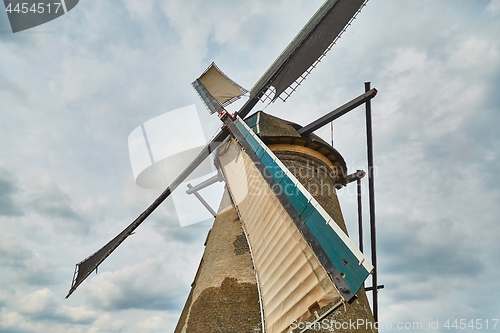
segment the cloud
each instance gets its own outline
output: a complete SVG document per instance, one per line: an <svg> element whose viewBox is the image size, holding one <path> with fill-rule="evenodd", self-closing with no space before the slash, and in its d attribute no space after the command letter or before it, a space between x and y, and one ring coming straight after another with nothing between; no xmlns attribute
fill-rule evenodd
<svg viewBox="0 0 500 333"><path fill-rule="evenodd" d="M54 294L47 288L43 288L28 294L24 294L18 293L15 298L16 308L19 313L39 318L53 315L55 311L57 303Z"/></svg>
<svg viewBox="0 0 500 333"><path fill-rule="evenodd" d="M165 225L163 221L157 223L152 227L168 242L182 242L188 244L194 244L192 243L202 244L205 239L213 221L211 220L207 220L195 224L183 227L176 225Z"/></svg>
<svg viewBox="0 0 500 333"><path fill-rule="evenodd" d="M172 200L166 200L165 207L154 214L151 222L155 231L161 235L166 242L181 242L187 244L199 243L198 244L203 243L214 219L210 219L187 226L181 227L179 222L175 213L175 208ZM200 207L200 209L205 209L204 207Z"/></svg>
<svg viewBox="0 0 500 333"><path fill-rule="evenodd" d="M100 316L94 323L93 327L94 327L99 330L101 330L105 332L128 332L131 330L127 329L127 325L128 325L125 320L117 319L113 318L109 313L104 313L100 315Z"/></svg>
<svg viewBox="0 0 500 333"><path fill-rule="evenodd" d="M69 193L61 189L52 176L48 175L40 175L32 183L32 190L30 194L29 206L32 211L43 216L51 219L54 225L54 230L60 233L88 234L90 230L90 223L74 208L74 204Z"/></svg>
<svg viewBox="0 0 500 333"><path fill-rule="evenodd" d="M101 317L98 311L88 309L87 307L82 305L77 307L62 305L58 312L59 317L63 319L67 319L68 323L89 325L93 323Z"/></svg>
<svg viewBox="0 0 500 333"><path fill-rule="evenodd" d="M125 6L127 10L133 18L138 18L142 20L145 20L150 19L154 6L158 5L159 4L155 1L150 0L138 2L133 0L125 0Z"/></svg>
<svg viewBox="0 0 500 333"><path fill-rule="evenodd" d="M32 252L23 247L17 240L13 234L2 234L0 237L0 261L2 265L11 266L15 267L24 266L23 262L28 259L32 257Z"/></svg>
<svg viewBox="0 0 500 333"><path fill-rule="evenodd" d="M159 316L152 316L138 323L138 328L140 328L141 332L149 332L154 331L160 329L164 326L164 318L163 318Z"/></svg>
<svg viewBox="0 0 500 333"><path fill-rule="evenodd" d="M23 333L34 332L25 328L27 328L28 324L20 314L16 312L3 310L0 314L0 327L2 330L2 332L9 333Z"/></svg>
<svg viewBox="0 0 500 333"><path fill-rule="evenodd" d="M202 244L211 225L213 220L208 220L185 227L181 227L176 212L175 206L172 198L167 198L152 215L148 217L147 224L151 225L156 232L161 235L166 242L181 242L187 244L191 244L195 243ZM124 205L128 207L134 216L138 215L156 199L161 192L157 190L150 190L137 187L134 182L129 182L122 195ZM205 209L200 203L200 209Z"/></svg>
<svg viewBox="0 0 500 333"><path fill-rule="evenodd" d="M11 272L15 277L15 281L37 286L51 284L55 284L54 268L43 259L40 254L32 252L20 243L13 234L2 234L0 237L0 266L4 268L4 273ZM10 280L12 283L14 280Z"/></svg>
<svg viewBox="0 0 500 333"><path fill-rule="evenodd" d="M19 186L17 177L4 166L0 162L0 216L20 216L24 214L24 213L18 202L17 195L19 190Z"/></svg>
<svg viewBox="0 0 500 333"><path fill-rule="evenodd" d="M13 217L19 217L28 215L32 218L34 213L50 219L57 231L61 232L80 233L87 234L90 229L90 225L86 219L75 208L70 193L61 189L51 174L38 174L34 177L28 177L26 181L29 184L21 186L17 176L11 172L4 166L0 163L0 216Z"/></svg>
<svg viewBox="0 0 500 333"><path fill-rule="evenodd" d="M499 15L500 13L500 1L498 0L490 0L490 1L486 8L486 11L494 15Z"/></svg>
<svg viewBox="0 0 500 333"><path fill-rule="evenodd" d="M462 231L456 221L437 219L427 220L415 220L407 215L397 216L386 216L385 214L380 216L385 230L380 236L380 251L385 263L385 270L392 273L396 272L405 274L415 280L425 280L437 276L444 278L468 277L473 278L483 273L487 263L477 253L475 244L468 242L468 235Z"/></svg>
<svg viewBox="0 0 500 333"><path fill-rule="evenodd" d="M86 288L86 294L92 304L99 308L113 311L131 309L141 309L171 311L178 308L184 300L184 292L189 287L185 285L177 278L178 274L171 267L167 266L163 258L160 257L149 259L142 263L132 266L127 266L115 272L105 272L92 278L90 285L82 285L81 288Z"/></svg>
<svg viewBox="0 0 500 333"><path fill-rule="evenodd" d="M398 73L410 71L415 70L419 71L423 70L427 59L427 55L423 52L417 50L413 48L404 48L396 51L395 59L391 65L388 69L391 72Z"/></svg>
<svg viewBox="0 0 500 333"><path fill-rule="evenodd" d="M90 332L85 326L90 325L95 326L98 331L113 332L123 332L123 321L112 318L109 314L89 309L88 307L82 305L75 307L76 306L61 305L61 300L53 294L51 290L47 288L41 288L30 293L26 293L18 291L10 294L0 294L0 300L4 300L10 305L9 308L5 307L0 311L0 332L27 332L38 333L51 332L62 333L66 332L77 333Z"/></svg>

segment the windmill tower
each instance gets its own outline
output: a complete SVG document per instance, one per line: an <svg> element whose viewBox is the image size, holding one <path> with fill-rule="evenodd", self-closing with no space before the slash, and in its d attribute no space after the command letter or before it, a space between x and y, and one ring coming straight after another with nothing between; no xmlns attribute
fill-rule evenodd
<svg viewBox="0 0 500 333"><path fill-rule="evenodd" d="M235 139L231 139L222 146L217 153L227 185L227 189L216 219L205 243L206 248L188 298L175 332L201 332L210 331L237 332L287 332L295 327L299 333L309 323L316 328L323 327L325 332L331 331L343 323L358 322L358 332L375 332L374 321L364 290L359 290L353 299L347 287L343 290L342 282L336 287L322 261L308 242L316 239L293 221L289 211L298 211L291 207L285 207L251 158ZM336 150L314 134L301 135L298 131L302 127L259 111L246 120L268 149L299 182L304 190L312 194L317 203L321 206L343 232L347 233L335 189L346 183L346 166L343 158ZM291 196L301 196L296 187L280 187ZM343 269L348 267L349 262L342 262ZM359 267L359 260L352 266ZM270 168L268 163L263 169Z"/></svg>
<svg viewBox="0 0 500 333"><path fill-rule="evenodd" d="M287 99L329 50L365 4L367 0L327 0L249 92L249 98L239 111L233 114L226 111L227 105L247 92L213 64L192 84L211 114L216 112L224 125L221 130L188 166L140 216L100 250L77 264L68 297L209 155L214 154L216 163L226 183L226 191L212 229L207 237L205 252L175 332L280 332L330 331L352 328L352 320L357 322L356 331L374 333L374 321L363 287L365 279L377 270L348 237L335 190L359 178L358 174L348 175L343 157L332 147L315 135L314 131L374 97L377 90L372 89L333 111L303 127L261 112L246 117L259 100Z"/></svg>

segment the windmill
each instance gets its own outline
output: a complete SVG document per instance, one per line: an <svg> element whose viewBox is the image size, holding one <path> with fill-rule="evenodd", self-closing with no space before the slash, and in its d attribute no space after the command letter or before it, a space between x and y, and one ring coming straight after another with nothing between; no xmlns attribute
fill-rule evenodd
<svg viewBox="0 0 500 333"><path fill-rule="evenodd" d="M293 329L302 330L301 324L304 320L317 323L338 311L342 304L357 304L352 307L358 318L365 318L367 323L374 323L363 288L365 279L374 271L374 266L347 236L334 189L360 178L359 172L348 176L344 159L337 151L312 133L316 130L374 97L377 90L366 87L366 92L335 110L303 127L260 112L247 117L254 106L261 100L287 99L329 50L364 6L368 0L327 0L251 89L248 99L236 114L229 113L224 107L247 92L213 64L192 84L210 113L217 113L224 125L221 130L153 203L126 228L101 249L76 265L71 287L67 297L132 233L209 155L216 154L215 162L226 183L226 191L216 220L233 216L232 225L224 225L228 229L233 228L237 234L232 246L252 259L239 268L247 273L250 266L255 283L240 284L237 278L223 279L221 288L239 290L235 299L243 307L249 299L255 299L259 309L248 309L252 314L260 314L258 320L261 326L250 329L265 332L283 332ZM208 320L203 313L195 314L193 307L203 294L195 289L202 276L208 276L202 259L192 290L176 330L180 332L196 331L193 325L203 325L203 320ZM235 311L231 301L227 307L231 312L222 331L246 331L240 328L248 324L249 315ZM305 176L328 181L329 196L315 195L300 172L300 167L312 173ZM205 242L208 249L210 243L224 247L228 240L212 240L224 234L217 234L215 223ZM219 311L216 320L220 330L223 313ZM189 187L188 192L196 192L196 188ZM214 310L202 305L201 310ZM233 321L235 312L239 325ZM375 331L373 327L364 330Z"/></svg>

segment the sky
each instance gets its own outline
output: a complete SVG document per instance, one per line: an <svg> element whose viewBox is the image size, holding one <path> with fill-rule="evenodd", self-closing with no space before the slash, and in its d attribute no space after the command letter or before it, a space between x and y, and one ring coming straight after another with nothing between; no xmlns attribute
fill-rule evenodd
<svg viewBox="0 0 500 333"><path fill-rule="evenodd" d="M0 333L167 332L174 330L198 266L211 220L181 228L171 199L166 202L128 239L66 300L75 264L100 248L136 218L162 190L142 189L135 184L128 149L128 135L141 124L168 111L194 104L206 118L202 121L207 139L215 133L220 122L207 114L190 84L212 61L241 86L250 89L322 3L318 0L191 1L96 1L82 0L71 12L43 25L13 35L5 11L0 13ZM478 322L483 324L482 331L490 331L500 315L500 292L495 283L500 275L500 178L498 171L500 146L500 0L371 0L322 62L285 103L259 104L255 109L304 125L363 93L365 80L380 91L372 101L379 283L386 287L379 292L380 332L396 331L397 323L439 322L436 332L454 331L443 327L447 320L474 320L475 327L467 327L460 332L478 332ZM359 108L335 121L335 146L344 157L350 171L366 168L365 110ZM339 190L340 201L351 238L357 243L355 185ZM364 220L368 222L366 180L364 186ZM329 126L316 132L330 142Z"/></svg>

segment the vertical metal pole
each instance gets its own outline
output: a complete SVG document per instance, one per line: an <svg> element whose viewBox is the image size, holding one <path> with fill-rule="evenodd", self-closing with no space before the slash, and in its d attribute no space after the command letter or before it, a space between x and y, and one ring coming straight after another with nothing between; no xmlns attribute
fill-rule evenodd
<svg viewBox="0 0 500 333"><path fill-rule="evenodd" d="M358 228L359 248L362 254L364 250L363 245L363 235L362 214L362 194L361 189L362 191L361 184L361 178L357 178L357 196L358 216ZM365 287L365 283L363 280L363 287Z"/></svg>
<svg viewBox="0 0 500 333"><path fill-rule="evenodd" d="M371 99L365 103L366 109L366 120L367 142L368 171L369 191L369 202L370 224L371 246L371 258L374 268L372 278L372 285L373 289L372 293L373 299L373 314L375 322L378 322L378 300L377 267L376 244L375 208L374 185L373 162L373 153L372 130L371 103ZM366 92L370 90L370 82L365 82L365 90Z"/></svg>
<svg viewBox="0 0 500 333"><path fill-rule="evenodd" d="M357 180L357 197L358 217L358 228L359 248L360 250L363 254L364 249L363 248L363 236L362 215L362 196L361 189L362 191L361 184L361 180L359 177Z"/></svg>

